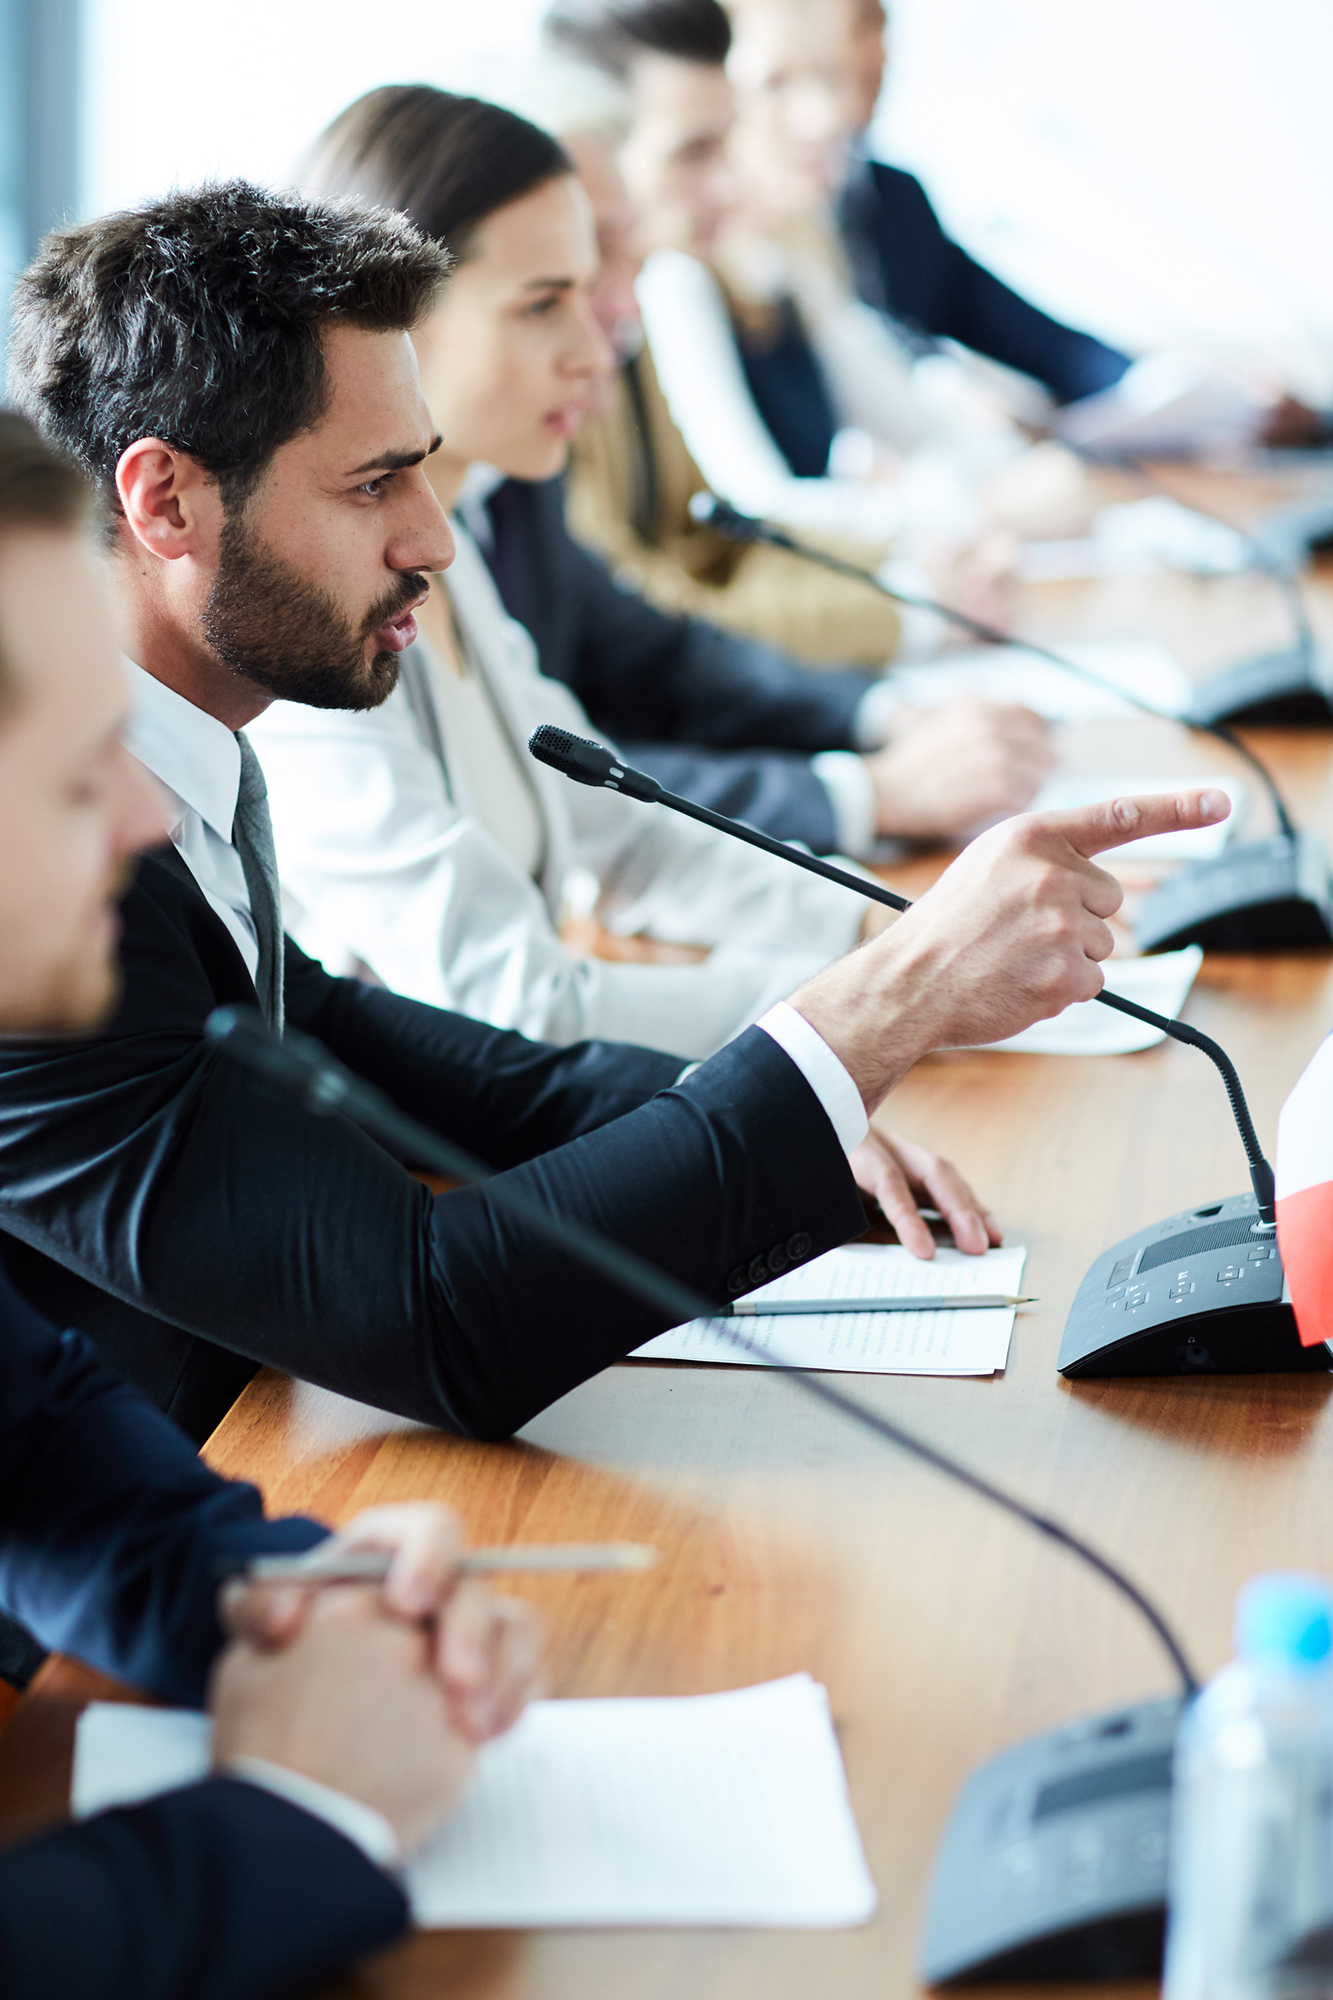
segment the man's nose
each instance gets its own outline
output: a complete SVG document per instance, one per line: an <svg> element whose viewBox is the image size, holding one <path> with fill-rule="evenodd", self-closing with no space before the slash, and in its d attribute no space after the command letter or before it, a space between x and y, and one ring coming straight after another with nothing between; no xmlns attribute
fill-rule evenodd
<svg viewBox="0 0 1333 2000"><path fill-rule="evenodd" d="M456 544L448 518L423 471L419 475L411 517L396 537L386 559L390 568L403 572L413 571L438 572L448 568L454 560Z"/></svg>

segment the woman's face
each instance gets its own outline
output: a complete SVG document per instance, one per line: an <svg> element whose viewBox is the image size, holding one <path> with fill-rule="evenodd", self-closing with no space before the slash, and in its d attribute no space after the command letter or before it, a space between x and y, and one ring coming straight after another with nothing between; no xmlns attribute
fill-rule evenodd
<svg viewBox="0 0 1333 2000"><path fill-rule="evenodd" d="M613 352L592 311L591 295L599 273L596 240L589 202L576 178L569 175L546 183L488 217L478 228L431 318L414 334L424 394L441 437L440 460L462 467L482 460L510 476L537 480L555 475L565 463L569 441L596 401L599 385L614 365Z"/></svg>

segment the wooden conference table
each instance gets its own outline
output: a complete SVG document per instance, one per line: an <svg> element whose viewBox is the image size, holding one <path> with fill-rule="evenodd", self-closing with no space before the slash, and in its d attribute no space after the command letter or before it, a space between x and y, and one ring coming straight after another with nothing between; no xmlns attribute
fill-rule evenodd
<svg viewBox="0 0 1333 2000"><path fill-rule="evenodd" d="M931 1856L954 1794L973 1765L1018 1738L1076 1714L1170 1689L1169 1663L1124 1604L1075 1562L807 1400L774 1372L625 1364L605 1372L501 1446L463 1443L263 1372L219 1428L206 1453L217 1469L259 1481L272 1509L310 1509L335 1522L369 1503L430 1494L458 1508L477 1539L635 1538L659 1544L664 1565L642 1579L546 1579L524 1587L549 1621L548 1690L560 1696L711 1691L806 1669L828 1685L880 1908L868 1927L840 1933L668 1932L422 1935L320 1991L365 2000L667 2000L878 2000L915 1991L914 1951ZM1026 1285L1042 1302L1018 1317L1007 1373L994 1380L845 1377L865 1403L893 1414L1077 1527L1132 1572L1174 1619L1198 1667L1210 1672L1227 1657L1232 1594L1245 1576L1274 1564L1333 1568L1333 1376L1064 1384L1053 1366L1065 1310L1087 1263L1109 1243L1157 1217L1246 1187L1244 1162L1218 1078L1200 1055L1170 1043L1133 1057L1078 1060L972 1052L922 1062L893 1098L891 1121L962 1163L1029 1255ZM1198 670L1286 638L1281 608L1262 580L1143 577L1030 589L1020 621L1035 637L1159 637ZM1236 1058L1266 1146L1282 1099L1333 1018L1333 961L1318 958L1208 959L1187 1015ZM73 1714L101 1684L82 1667L52 1661L0 1740L0 1833L9 1837L62 1816ZM1135 722L1069 731L1070 761L1091 770L1219 771L1228 754L1165 724ZM1333 835L1333 736L1266 731L1260 738L1299 817ZM1333 635L1333 585L1314 586L1315 622ZM1213 478L1201 490L1238 507L1254 489ZM897 873L910 889L928 879L925 864Z"/></svg>

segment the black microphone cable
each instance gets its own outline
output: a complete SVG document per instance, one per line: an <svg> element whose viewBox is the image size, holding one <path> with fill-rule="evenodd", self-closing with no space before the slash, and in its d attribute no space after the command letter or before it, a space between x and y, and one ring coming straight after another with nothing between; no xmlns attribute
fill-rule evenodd
<svg viewBox="0 0 1333 2000"><path fill-rule="evenodd" d="M319 1042L289 1029L279 1041L256 1008L227 1007L213 1011L205 1022L205 1033L222 1051L257 1072L270 1086L290 1093L310 1114L345 1116L397 1157L469 1184L490 1184L490 1198L553 1245L676 1324L702 1318L740 1350L753 1352L753 1339L718 1316L718 1304L574 1217L562 1216L528 1193L497 1180L494 1169L399 1110L385 1094L341 1066ZM782 1368L779 1372L801 1390L1019 1520L1088 1565L1140 1613L1168 1655L1188 1701L1200 1685L1186 1654L1162 1613L1123 1571L1060 1521L1029 1506L951 1456L806 1370Z"/></svg>
<svg viewBox="0 0 1333 2000"><path fill-rule="evenodd" d="M665 789L651 775L629 768L607 747L550 724L537 727L527 746L534 758L575 782L620 792L644 803L659 804L900 912L910 909L911 901L868 878L857 877L818 857ZM1275 1218L1275 1182L1272 1168L1264 1157L1236 1067L1220 1045L1191 1025L1165 1017L1104 988L1094 998L1098 1002L1152 1026L1174 1040L1197 1049L1209 1057L1221 1075L1245 1153L1262 1225L1272 1228Z"/></svg>
<svg viewBox="0 0 1333 2000"><path fill-rule="evenodd" d="M773 546L837 574L862 583L898 605L939 615L988 645L1023 650L1079 680L1159 720L1175 720L1202 731L1228 747L1255 774L1270 801L1282 837L1295 842L1298 833L1276 782L1260 758L1224 722L1193 722L1156 707L1107 678L1043 644L1023 638L939 601L886 585L875 572L796 537L770 522L743 514L730 503L708 492L699 492L690 499L689 513L698 524L712 527L726 539Z"/></svg>

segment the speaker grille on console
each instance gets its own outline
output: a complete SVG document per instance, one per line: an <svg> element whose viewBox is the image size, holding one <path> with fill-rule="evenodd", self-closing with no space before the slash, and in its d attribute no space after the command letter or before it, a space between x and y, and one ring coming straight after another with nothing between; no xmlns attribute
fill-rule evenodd
<svg viewBox="0 0 1333 2000"><path fill-rule="evenodd" d="M1202 1227L1170 1236L1148 1247L1143 1254L1138 1271L1138 1276L1166 1264L1182 1262L1196 1253L1249 1243L1272 1242L1272 1237L1256 1237L1253 1231L1253 1217L1243 1217Z"/></svg>

